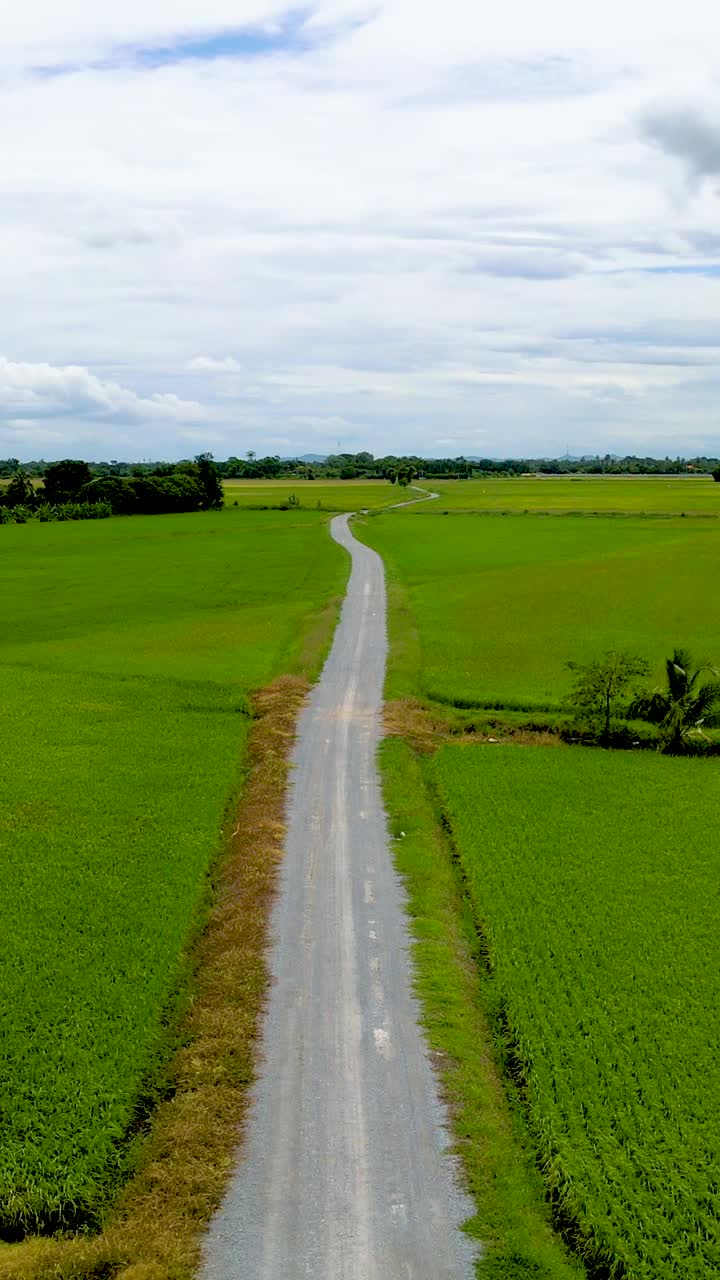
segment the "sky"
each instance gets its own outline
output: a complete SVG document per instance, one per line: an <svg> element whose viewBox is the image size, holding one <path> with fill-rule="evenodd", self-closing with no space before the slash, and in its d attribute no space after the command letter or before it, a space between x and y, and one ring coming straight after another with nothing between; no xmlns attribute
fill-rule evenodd
<svg viewBox="0 0 720 1280"><path fill-rule="evenodd" d="M715 0L609 0L593 6L562 0L313 0L292 7L275 0L23 0L4 15L0 62L0 245L0 457L120 459L279 454L357 451L505 457L595 453L720 456L720 8Z"/></svg>

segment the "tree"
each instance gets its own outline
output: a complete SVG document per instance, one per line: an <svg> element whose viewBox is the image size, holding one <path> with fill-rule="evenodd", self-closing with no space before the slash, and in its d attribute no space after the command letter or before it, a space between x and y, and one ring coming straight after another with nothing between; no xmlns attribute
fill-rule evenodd
<svg viewBox="0 0 720 1280"><path fill-rule="evenodd" d="M569 669L576 673L575 686L565 700L575 711L580 722L599 734L601 742L607 746L610 741L612 719L625 709L623 700L632 689L637 680L650 672L645 659L630 654L609 650L604 653L601 658L586 664L571 661L566 664Z"/></svg>
<svg viewBox="0 0 720 1280"><path fill-rule="evenodd" d="M214 462L212 453L206 452L196 455L195 462L197 466L198 480L204 496L202 505L204 509L222 509L224 501L224 493L219 471L217 466Z"/></svg>
<svg viewBox="0 0 720 1280"><path fill-rule="evenodd" d="M82 488L92 479L91 469L87 463L79 460L66 459L46 467L44 478L44 497L46 502L53 505L60 503L76 501Z"/></svg>
<svg viewBox="0 0 720 1280"><path fill-rule="evenodd" d="M659 751L667 754L676 755L685 754L704 736L702 726L711 723L720 716L720 682L718 670L706 662L696 667L688 650L676 647L671 658L666 659L666 690L656 689L636 697L629 710L631 715L658 725ZM702 680L707 674L716 678Z"/></svg>
<svg viewBox="0 0 720 1280"><path fill-rule="evenodd" d="M25 506L32 508L36 505L36 497L34 488L28 475L21 469L16 471L5 491L4 498L4 504L10 508Z"/></svg>
<svg viewBox="0 0 720 1280"><path fill-rule="evenodd" d="M716 482L720 482L720 467L713 469L712 474L713 480Z"/></svg>

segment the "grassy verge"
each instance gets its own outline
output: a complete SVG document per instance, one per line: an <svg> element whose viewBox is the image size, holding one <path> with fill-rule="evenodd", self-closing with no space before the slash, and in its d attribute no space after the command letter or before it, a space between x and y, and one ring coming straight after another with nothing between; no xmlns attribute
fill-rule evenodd
<svg viewBox="0 0 720 1280"><path fill-rule="evenodd" d="M426 785L426 763L405 742L390 740L384 743L381 754L386 803L395 836L396 862L406 884L412 921L417 982L429 1042L442 1066L442 1080L451 1110L458 1149L478 1212L468 1228L486 1247L477 1271L482 1280L569 1280L585 1274L579 1264L569 1257L552 1230L540 1175L532 1159L520 1109L508 1097L495 1054L491 1029L492 995L489 979L480 960L472 913Z"/></svg>
<svg viewBox="0 0 720 1280"><path fill-rule="evenodd" d="M20 1244L0 1246L0 1280L190 1280L198 1265L201 1236L218 1204L232 1165L254 1071L254 1046L267 983L265 956L267 918L282 848L284 795L288 754L298 710L308 686L301 678L282 678L255 697L246 760L246 783L233 811L234 821L214 876L213 901L206 926L187 958L193 977L173 1059L151 1129L137 1147L137 1172L97 1235L27 1240Z"/></svg>

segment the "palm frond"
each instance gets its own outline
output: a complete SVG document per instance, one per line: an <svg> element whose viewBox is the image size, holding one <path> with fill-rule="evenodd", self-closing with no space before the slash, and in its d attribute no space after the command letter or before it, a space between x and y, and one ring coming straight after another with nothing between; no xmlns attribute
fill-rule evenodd
<svg viewBox="0 0 720 1280"><path fill-rule="evenodd" d="M687 695L689 684L688 672L692 664L692 660L688 651L681 649L675 649L671 658L666 659L666 669L668 686L670 697L673 702L679 701Z"/></svg>
<svg viewBox="0 0 720 1280"><path fill-rule="evenodd" d="M672 704L667 695L657 688L649 693L641 693L632 700L628 708L628 716L632 719L640 719L655 724L660 724L666 717Z"/></svg>
<svg viewBox="0 0 720 1280"><path fill-rule="evenodd" d="M706 718L720 707L720 682L709 682L699 688L686 710L686 718L693 723L697 723L702 718Z"/></svg>

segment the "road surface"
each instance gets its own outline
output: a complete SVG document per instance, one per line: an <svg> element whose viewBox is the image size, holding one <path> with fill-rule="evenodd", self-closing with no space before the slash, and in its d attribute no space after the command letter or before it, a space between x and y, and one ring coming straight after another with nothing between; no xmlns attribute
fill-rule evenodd
<svg viewBox="0 0 720 1280"><path fill-rule="evenodd" d="M352 554L352 573L333 647L322 674L302 714L293 757L285 857L272 922L272 984L264 1026L263 1050L248 1131L223 1205L206 1238L202 1278L210 1280L471 1280L475 1248L459 1228L474 1208L456 1184L443 1112L411 989L408 930L400 883L392 864L376 762L386 658L385 589L382 562L376 553L354 540L345 515L332 520L331 535Z"/></svg>

